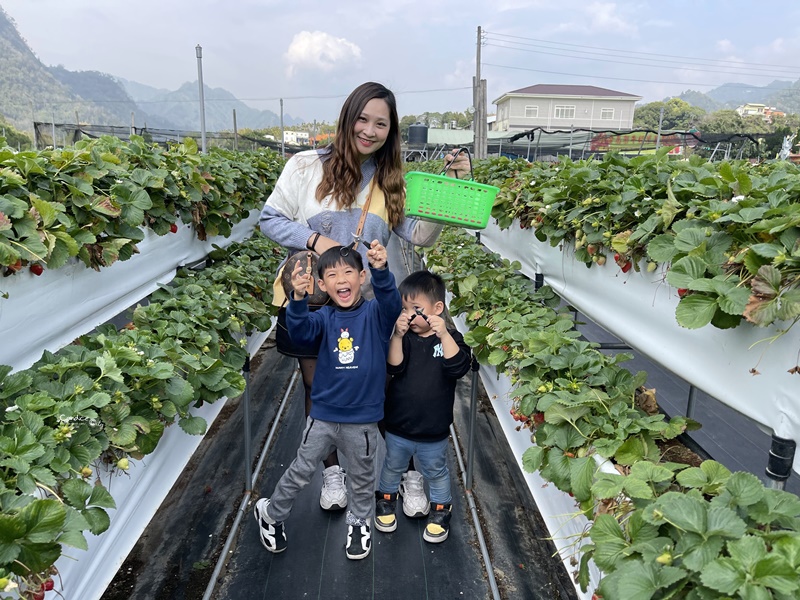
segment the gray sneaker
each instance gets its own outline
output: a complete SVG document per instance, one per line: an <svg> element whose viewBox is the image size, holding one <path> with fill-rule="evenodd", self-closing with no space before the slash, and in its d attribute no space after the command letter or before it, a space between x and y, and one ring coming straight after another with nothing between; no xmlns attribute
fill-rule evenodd
<svg viewBox="0 0 800 600"><path fill-rule="evenodd" d="M412 518L420 518L428 515L430 508L429 502L424 490L423 481L423 477L418 471L409 471L403 474L399 489L399 493L403 500L403 511L406 516Z"/></svg>
<svg viewBox="0 0 800 600"><path fill-rule="evenodd" d="M346 508L347 504L346 483L346 472L337 465L334 465L323 470L323 483L320 496L320 505L323 510L340 510Z"/></svg>

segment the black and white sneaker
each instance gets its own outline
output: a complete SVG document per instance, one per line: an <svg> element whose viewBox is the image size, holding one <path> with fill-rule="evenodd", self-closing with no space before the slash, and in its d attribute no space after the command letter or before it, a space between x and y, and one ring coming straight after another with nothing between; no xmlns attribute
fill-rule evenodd
<svg viewBox="0 0 800 600"><path fill-rule="evenodd" d="M262 543L267 550L273 553L279 553L284 551L287 546L287 541L283 522L277 522L268 515L267 511L270 501L268 498L261 498L256 503L254 507L254 512L255 518L258 524L260 537Z"/></svg>
<svg viewBox="0 0 800 600"><path fill-rule="evenodd" d="M371 549L371 533L369 523L365 523L362 525L348 525L348 529L346 547L347 558L353 560L365 559L370 553Z"/></svg>

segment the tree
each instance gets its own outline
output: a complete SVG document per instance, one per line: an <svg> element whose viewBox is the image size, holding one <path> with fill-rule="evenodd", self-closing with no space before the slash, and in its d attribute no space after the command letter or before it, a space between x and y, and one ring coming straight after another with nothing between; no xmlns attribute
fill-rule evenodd
<svg viewBox="0 0 800 600"><path fill-rule="evenodd" d="M7 145L12 148L20 150L30 150L33 146L31 138L27 134L17 130L1 117L0 118L0 147Z"/></svg>
<svg viewBox="0 0 800 600"><path fill-rule="evenodd" d="M702 121L700 128L704 134L711 133L725 134L742 133L755 134L768 133L772 131L771 126L759 115L752 115L744 117L732 109L724 109L707 115Z"/></svg>
<svg viewBox="0 0 800 600"><path fill-rule="evenodd" d="M665 102L652 102L636 108L634 114L633 128L658 130L660 114L663 107L664 112L661 129L665 131L671 130L686 131L697 125L706 113L703 109L693 106L678 98L671 98Z"/></svg>

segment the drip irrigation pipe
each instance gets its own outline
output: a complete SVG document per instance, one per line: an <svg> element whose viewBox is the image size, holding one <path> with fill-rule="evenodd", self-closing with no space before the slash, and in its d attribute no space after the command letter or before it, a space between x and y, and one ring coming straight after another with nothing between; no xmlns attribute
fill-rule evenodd
<svg viewBox="0 0 800 600"><path fill-rule="evenodd" d="M250 489L246 490L235 519L210 579L202 600L210 600L215 588L217 580L227 560L228 554L238 531L241 522L251 498L252 491L267 455L267 450L271 443L290 395L294 388L298 373L296 369L278 409L272 426L265 442L258 462L252 474Z"/></svg>

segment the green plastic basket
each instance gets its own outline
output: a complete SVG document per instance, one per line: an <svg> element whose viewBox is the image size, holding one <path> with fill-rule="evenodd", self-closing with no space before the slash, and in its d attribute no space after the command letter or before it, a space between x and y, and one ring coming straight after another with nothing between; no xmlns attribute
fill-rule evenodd
<svg viewBox="0 0 800 600"><path fill-rule="evenodd" d="M482 229L487 226L493 204L499 188L489 185L477 183L469 180L461 180L441 175L414 171L406 174L406 216L439 223L452 224L471 229Z"/></svg>

